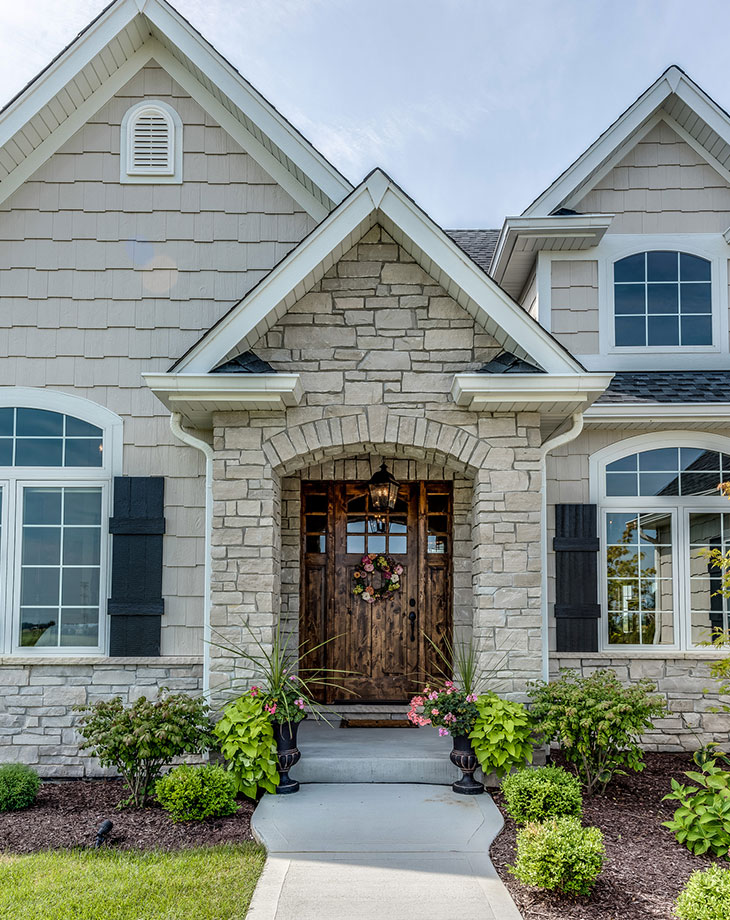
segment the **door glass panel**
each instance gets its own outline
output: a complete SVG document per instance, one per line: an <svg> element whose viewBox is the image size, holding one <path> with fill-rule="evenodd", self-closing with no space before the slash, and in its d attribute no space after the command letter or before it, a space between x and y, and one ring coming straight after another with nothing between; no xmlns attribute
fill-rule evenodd
<svg viewBox="0 0 730 920"><path fill-rule="evenodd" d="M20 644L25 647L94 647L98 645L99 631L101 553L101 489L88 487L26 487L23 491L23 511L21 545L20 598Z"/></svg>

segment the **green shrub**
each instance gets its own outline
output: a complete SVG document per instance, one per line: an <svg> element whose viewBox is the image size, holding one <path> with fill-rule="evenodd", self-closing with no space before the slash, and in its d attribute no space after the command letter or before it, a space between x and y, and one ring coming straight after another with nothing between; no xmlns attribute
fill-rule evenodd
<svg viewBox="0 0 730 920"><path fill-rule="evenodd" d="M236 810L236 782L233 775L217 765L207 765L199 766L181 765L172 770L156 782L155 795L165 811L169 813L173 821L203 820L210 817L220 817L233 814Z"/></svg>
<svg viewBox="0 0 730 920"><path fill-rule="evenodd" d="M0 766L0 812L26 808L33 804L36 798L41 782L39 777L35 770L23 764L6 764Z"/></svg>
<svg viewBox="0 0 730 920"><path fill-rule="evenodd" d="M605 853L602 832L596 827L583 828L577 818L564 816L550 819L543 823L530 823L517 834L517 865L508 867L510 872L522 882L529 886L570 895L589 894L602 868Z"/></svg>
<svg viewBox="0 0 730 920"><path fill-rule="evenodd" d="M694 758L701 771L688 771L684 774L696 785L687 786L671 779L672 790L663 799L681 803L671 821L662 822L664 826L673 831L678 842L685 845L696 855L710 853L715 856L727 856L730 848L730 773L717 766L716 758L698 751Z"/></svg>
<svg viewBox="0 0 730 920"><path fill-rule="evenodd" d="M215 725L214 732L220 743L220 750L228 762L228 770L232 772L237 784L236 791L255 799L260 789L274 794L279 781L276 750L271 721L264 710L262 697L245 694L227 705L220 720Z"/></svg>
<svg viewBox="0 0 730 920"><path fill-rule="evenodd" d="M530 716L524 704L502 699L492 692L478 697L476 704L478 713L476 723L469 736L475 753L485 774L495 772L498 776L502 776L516 766L523 766L533 760L532 724Z"/></svg>
<svg viewBox="0 0 730 920"><path fill-rule="evenodd" d="M638 744L639 735L653 726L653 721L665 713L665 706L659 698L651 695L656 688L650 681L643 679L625 688L612 670L601 670L584 679L572 671L565 671L559 680L546 684L534 684L529 691L533 704L531 711L538 732L546 743L557 741L568 761L573 764L588 794L604 790L615 774L625 774L625 767L640 772L644 769L643 754Z"/></svg>
<svg viewBox="0 0 730 920"><path fill-rule="evenodd" d="M91 706L77 707L83 714L80 721L79 732L84 740L80 749L87 749L98 758L102 766L114 766L123 778L130 793L129 801L138 806L144 805L154 783L163 767L172 762L175 757L202 752L214 746L207 705L202 698L194 698L184 694L169 694L162 687L155 702L142 697L130 706L125 706L120 697L99 701Z"/></svg>
<svg viewBox="0 0 730 920"><path fill-rule="evenodd" d="M707 870L694 872L680 893L676 905L675 911L680 920L725 920L730 917L730 869L725 869L713 863Z"/></svg>
<svg viewBox="0 0 730 920"><path fill-rule="evenodd" d="M501 786L505 799L508 812L517 823L540 822L552 817L567 816L582 817L582 799L580 781L575 777L558 766L547 766L534 769L523 769L505 778Z"/></svg>

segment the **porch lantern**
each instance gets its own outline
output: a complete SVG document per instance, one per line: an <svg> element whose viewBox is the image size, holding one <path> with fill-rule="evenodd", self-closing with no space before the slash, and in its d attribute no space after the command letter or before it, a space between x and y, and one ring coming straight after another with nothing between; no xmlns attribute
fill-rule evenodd
<svg viewBox="0 0 730 920"><path fill-rule="evenodd" d="M399 484L388 470L385 462L383 461L379 471L373 474L368 483L372 508L374 512L381 513L394 510L399 490Z"/></svg>

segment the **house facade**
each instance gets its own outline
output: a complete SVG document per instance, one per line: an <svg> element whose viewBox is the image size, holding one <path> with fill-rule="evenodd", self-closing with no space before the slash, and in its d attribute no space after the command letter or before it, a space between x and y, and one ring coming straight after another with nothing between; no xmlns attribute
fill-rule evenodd
<svg viewBox="0 0 730 920"><path fill-rule="evenodd" d="M574 668L614 667L624 681L654 678L671 712L645 740L649 747L676 751L727 739L728 724L708 686L711 631L729 626L719 578L701 551L730 544L730 507L716 486L730 477L730 164L730 118L685 73L672 66L520 216L507 218L501 230L442 230L380 169L353 187L164 0L117 0L2 111L0 132L0 759L34 763L46 775L79 776L95 768L79 755L73 706L116 694L130 700L164 686L223 698L251 674L234 649L270 643L277 629L308 650L307 666L345 669L341 688L326 690L327 702L344 712L394 713L434 665L432 643L472 639L497 691L522 699L528 683ZM367 603L357 585L381 592L382 576L361 571L364 554L383 554L402 570L396 590ZM397 485L389 507L377 507L368 482L384 463Z"/></svg>

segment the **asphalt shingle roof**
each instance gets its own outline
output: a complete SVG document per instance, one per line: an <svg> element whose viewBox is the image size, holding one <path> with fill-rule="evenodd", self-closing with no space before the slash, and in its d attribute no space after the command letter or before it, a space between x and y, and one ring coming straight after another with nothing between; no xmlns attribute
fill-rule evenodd
<svg viewBox="0 0 730 920"><path fill-rule="evenodd" d="M267 362L261 359L253 351L248 351L238 355L213 369L211 373L221 374L230 373L249 373L253 374L268 373L276 373L275 369Z"/></svg>
<svg viewBox="0 0 730 920"><path fill-rule="evenodd" d="M727 371L690 371L622 372L616 373L607 391L597 400L595 404L680 403L730 403L730 370Z"/></svg>
<svg viewBox="0 0 730 920"><path fill-rule="evenodd" d="M483 270L488 272L492 256L495 250L499 236L501 230L489 229L465 229L463 230L445 230L446 234L450 236Z"/></svg>

